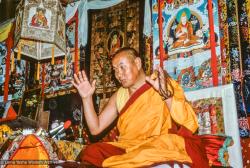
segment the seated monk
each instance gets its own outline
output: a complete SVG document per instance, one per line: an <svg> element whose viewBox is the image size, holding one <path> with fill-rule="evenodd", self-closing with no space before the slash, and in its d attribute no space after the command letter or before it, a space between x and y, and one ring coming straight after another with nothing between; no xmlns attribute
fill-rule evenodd
<svg viewBox="0 0 250 168"><path fill-rule="evenodd" d="M142 62L137 51L132 48L122 48L117 51L112 59L112 64L117 80L121 83L121 87L112 95L102 112L98 116L94 109L92 98L95 90L95 80L90 83L84 71L74 74L74 81L71 82L77 89L82 99L84 110L84 115L90 131L93 135L98 135L114 121L119 116L117 126L119 133L117 142L100 142L92 144L86 147L82 153L81 161L99 167L129 168L134 167L148 167L164 163L171 164L171 163L184 164L198 168L208 168L209 164L202 139L198 136L192 134L197 130L198 126L196 115L189 103L186 100L182 88L159 67L157 70L157 75L146 76L142 68ZM210 137L211 142L215 140L223 145L224 139L217 139ZM212 151L219 152L214 147Z"/></svg>
<svg viewBox="0 0 250 168"><path fill-rule="evenodd" d="M177 39L174 43L173 46L173 48L186 47L199 43L197 40L198 40L198 37L194 35L193 28L191 22L189 22L187 18L187 14L184 12L183 12L180 17L180 22L177 26L175 30L175 35Z"/></svg>

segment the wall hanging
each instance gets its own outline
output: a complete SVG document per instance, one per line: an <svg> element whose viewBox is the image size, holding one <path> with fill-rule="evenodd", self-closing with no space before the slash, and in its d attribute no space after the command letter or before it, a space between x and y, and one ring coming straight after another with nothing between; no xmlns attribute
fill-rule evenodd
<svg viewBox="0 0 250 168"><path fill-rule="evenodd" d="M18 52L17 56L19 59L21 54L33 59L39 61L52 58L52 65L54 57L65 55L66 48L65 39L65 9L61 5L59 0L22 0L17 7L16 12L16 24L14 40L14 45L16 46L15 51Z"/></svg>

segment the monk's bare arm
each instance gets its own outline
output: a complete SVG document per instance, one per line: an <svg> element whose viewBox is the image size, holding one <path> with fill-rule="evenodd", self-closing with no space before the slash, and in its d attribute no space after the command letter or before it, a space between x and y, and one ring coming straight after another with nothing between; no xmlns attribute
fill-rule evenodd
<svg viewBox="0 0 250 168"><path fill-rule="evenodd" d="M117 116L117 110L115 101L116 99L116 93L111 97L107 105L104 109L99 116L96 114L93 103L93 95L95 91L95 87L96 79L91 82L89 81L87 76L84 70L82 70L75 74L74 73L74 78L71 82L77 90L82 99L84 110L84 115L91 134L96 135L98 134L111 124Z"/></svg>
<svg viewBox="0 0 250 168"><path fill-rule="evenodd" d="M87 124L92 135L97 135L103 131L106 128L115 120L118 115L115 101L116 99L116 93L109 99L108 103L98 117L94 108L92 97L82 98L82 100L84 108L84 114Z"/></svg>

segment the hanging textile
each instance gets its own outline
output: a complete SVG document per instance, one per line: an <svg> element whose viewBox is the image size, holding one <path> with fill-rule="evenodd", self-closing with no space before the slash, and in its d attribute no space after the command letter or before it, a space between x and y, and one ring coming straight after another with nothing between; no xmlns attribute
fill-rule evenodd
<svg viewBox="0 0 250 168"><path fill-rule="evenodd" d="M45 97L54 97L58 95L62 95L71 93L72 90L73 92L71 81L73 78L73 74L74 72L73 67L72 56L73 55L70 54L66 55L67 62L66 69L66 75L64 72L64 60L66 59L57 59L55 60L55 64L52 66L50 62L48 63L44 63L40 66L39 73L40 73L39 77L39 83L43 86L44 92Z"/></svg>
<svg viewBox="0 0 250 168"><path fill-rule="evenodd" d="M9 20L5 22L0 26L0 42L2 42L8 38L8 36L13 24L13 20Z"/></svg>
<svg viewBox="0 0 250 168"><path fill-rule="evenodd" d="M14 53L12 49L13 43L13 36L11 32L13 24L13 20L8 20L2 25L0 25L0 78L0 102L6 101L9 100L16 100L21 98L23 94L25 87L25 61L21 60L22 61L16 61L18 60L14 58Z"/></svg>
<svg viewBox="0 0 250 168"><path fill-rule="evenodd" d="M229 46L230 60L231 67L232 82L234 85L236 100L237 109L238 113L240 134L241 137L249 137L250 134L249 129L249 124L247 119L246 106L243 95L243 85L242 81L243 77L242 54L247 51L241 49L240 27L240 23L241 23L238 17L239 17L237 8L238 10L237 2L239 1L234 0L232 1L228 1L227 5L228 27Z"/></svg>
<svg viewBox="0 0 250 168"><path fill-rule="evenodd" d="M158 13L158 5L157 0L153 0L152 5L153 35L153 62L154 66L160 64L160 44L163 44L163 67L169 74L171 76L181 84L185 91L189 91L204 88L211 87L215 85L220 84L222 80L220 72L216 74L216 64L220 65L220 43L219 45L220 38L219 34L218 9L217 1L213 1L210 15L209 12L208 2L203 0L190 3L185 2L177 3L174 1L168 1L162 4L162 19L159 19ZM163 30L162 34L163 38L162 42L159 38L159 33L158 22L162 21ZM211 30L209 27L210 24L214 25L214 39L210 37ZM213 21L209 20L209 15L213 17Z"/></svg>
<svg viewBox="0 0 250 168"><path fill-rule="evenodd" d="M73 16L75 15L71 13L76 11L77 8L79 12L79 35L80 45L81 43L84 47L87 43L88 31L88 10L91 9L102 9L110 7L115 5L118 4L124 0L108 0L110 1L104 0L94 0L96 1L81 0L80 2L75 4L75 6L70 8L66 9L66 19L69 19L65 21L67 22L70 18L69 16ZM73 10L72 12L68 11L71 9L72 10L72 8L74 9Z"/></svg>
<svg viewBox="0 0 250 168"><path fill-rule="evenodd" d="M104 100L109 97L113 91L117 90L116 83L112 74L112 68L111 61L113 54L120 48L125 47L132 47L138 51L139 51L139 44L140 24L139 20L140 16L140 0L131 0L129 1L125 1L113 7L107 8L109 9L98 10L91 12L92 25L91 26L91 45L90 68L90 80L96 80L96 92L100 98ZM109 93L109 96L106 97L102 94L106 94ZM102 103L100 101L98 104Z"/></svg>
<svg viewBox="0 0 250 168"><path fill-rule="evenodd" d="M229 46L229 40L228 29L227 18L228 20L227 13L227 8L226 1L222 0L219 0L218 3L218 7L219 17L220 29L221 37L220 41L221 49L221 66L222 84L227 84L231 83L230 63Z"/></svg>
<svg viewBox="0 0 250 168"><path fill-rule="evenodd" d="M75 14L78 8L79 14L79 44L83 45L84 47L87 43L88 31L88 10L91 9L102 9L110 7L118 4L122 2L124 0L96 0L94 1L82 0L69 5L68 5L66 9L66 22L68 22ZM144 26L143 31L146 36L149 36L151 33L151 17L150 12L151 14L150 7L150 0L146 0L145 3L145 9L144 14L145 12L144 19Z"/></svg>
<svg viewBox="0 0 250 168"><path fill-rule="evenodd" d="M53 66L50 62L46 63L42 63L39 70L39 83L43 86L44 94L45 98L54 97L60 95L70 94L70 93L74 92L74 88L72 88L71 80L73 79L73 74L79 70L80 66L80 50L77 44L78 42L78 11L76 11L75 15L69 20L68 21L66 25L66 32L65 32L67 39L66 37L67 47L67 52L65 56L63 58L55 59L55 62ZM44 82L43 80L44 77Z"/></svg>

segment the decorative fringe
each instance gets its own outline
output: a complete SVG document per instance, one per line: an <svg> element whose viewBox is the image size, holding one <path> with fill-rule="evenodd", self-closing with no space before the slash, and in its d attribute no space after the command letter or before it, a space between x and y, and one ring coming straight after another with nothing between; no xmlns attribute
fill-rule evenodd
<svg viewBox="0 0 250 168"><path fill-rule="evenodd" d="M51 64L54 65L54 46L53 44L52 49L51 54L52 52Z"/></svg>
<svg viewBox="0 0 250 168"><path fill-rule="evenodd" d="M40 63L38 61L37 68L36 79L39 80L40 78L39 74L40 76Z"/></svg>
<svg viewBox="0 0 250 168"><path fill-rule="evenodd" d="M65 54L64 61L64 74L66 75L67 62L67 56Z"/></svg>
<svg viewBox="0 0 250 168"><path fill-rule="evenodd" d="M21 58L21 44L19 43L18 47L17 60L19 61Z"/></svg>
<svg viewBox="0 0 250 168"><path fill-rule="evenodd" d="M15 58L14 57L14 52L12 52L11 57L11 72L15 71L14 70L14 65L15 67L14 62Z"/></svg>

